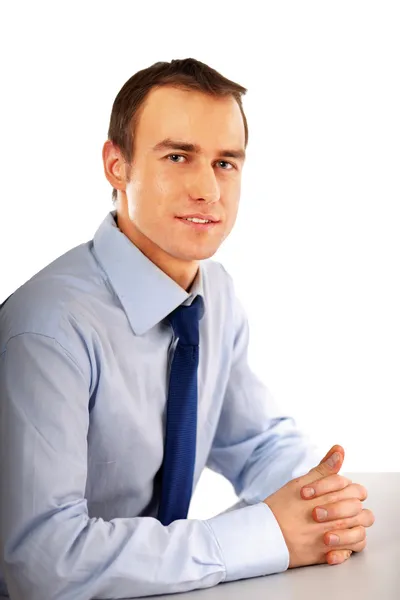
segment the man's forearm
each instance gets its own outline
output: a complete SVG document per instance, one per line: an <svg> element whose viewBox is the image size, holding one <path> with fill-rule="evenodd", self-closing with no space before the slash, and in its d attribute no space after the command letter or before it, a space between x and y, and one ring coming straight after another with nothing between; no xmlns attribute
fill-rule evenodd
<svg viewBox="0 0 400 600"><path fill-rule="evenodd" d="M296 426L292 418L276 419L274 426L271 426L265 438L261 435L259 444L254 450L248 459L238 479L241 488L238 495L240 502L238 506L250 505L263 500L280 488L289 481L305 474L321 460L322 456L318 450Z"/></svg>
<svg viewBox="0 0 400 600"><path fill-rule="evenodd" d="M261 503L227 515L221 515L205 521L193 520L178 520L166 528L153 518L115 519L108 523L100 519L85 519L79 512L79 506L72 507L31 529L29 535L18 540L11 538L5 544L3 567L10 596L19 600L41 600L52 597L62 600L73 597L86 598L111 598L140 597L159 594L174 593L210 587L222 582L279 572L288 568L288 553L282 534L270 509Z"/></svg>

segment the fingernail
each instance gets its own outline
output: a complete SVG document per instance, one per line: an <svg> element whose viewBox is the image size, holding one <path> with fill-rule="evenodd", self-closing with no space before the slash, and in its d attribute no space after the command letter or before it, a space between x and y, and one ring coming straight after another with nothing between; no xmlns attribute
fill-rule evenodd
<svg viewBox="0 0 400 600"><path fill-rule="evenodd" d="M332 534L328 536L329 541L329 545L336 545L338 544L340 540L338 535L334 534Z"/></svg>
<svg viewBox="0 0 400 600"><path fill-rule="evenodd" d="M331 457L327 459L326 464L332 468L339 462L341 456L340 453L336 452L331 456Z"/></svg>
<svg viewBox="0 0 400 600"><path fill-rule="evenodd" d="M315 495L315 489L311 488L304 488L303 491L303 496L307 498L310 498Z"/></svg>
<svg viewBox="0 0 400 600"><path fill-rule="evenodd" d="M339 561L339 556L337 555L333 555L331 558L331 560L333 564L337 564Z"/></svg>
<svg viewBox="0 0 400 600"><path fill-rule="evenodd" d="M318 520L324 520L327 518L328 514L327 510L320 508L316 508L316 515Z"/></svg>

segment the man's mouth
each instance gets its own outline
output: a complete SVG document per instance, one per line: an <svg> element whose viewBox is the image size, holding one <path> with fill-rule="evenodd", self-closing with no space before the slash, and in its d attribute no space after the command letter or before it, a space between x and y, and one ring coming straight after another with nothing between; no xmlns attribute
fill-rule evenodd
<svg viewBox="0 0 400 600"><path fill-rule="evenodd" d="M219 221L214 221L192 217L177 217L182 223L195 229L200 230L208 230L213 228L218 225Z"/></svg>

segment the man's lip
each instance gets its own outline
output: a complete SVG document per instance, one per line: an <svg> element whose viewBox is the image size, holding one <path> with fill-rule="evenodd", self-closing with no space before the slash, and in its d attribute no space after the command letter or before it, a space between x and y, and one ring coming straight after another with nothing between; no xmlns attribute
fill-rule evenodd
<svg viewBox="0 0 400 600"><path fill-rule="evenodd" d="M179 216L176 218L185 219L190 218L194 218L206 220L216 223L218 223L220 220L215 217L211 215L192 214L188 214L190 215Z"/></svg>

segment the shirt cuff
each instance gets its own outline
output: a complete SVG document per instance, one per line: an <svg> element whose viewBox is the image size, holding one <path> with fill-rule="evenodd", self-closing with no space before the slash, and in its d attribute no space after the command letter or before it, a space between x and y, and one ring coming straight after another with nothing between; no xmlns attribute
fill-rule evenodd
<svg viewBox="0 0 400 600"><path fill-rule="evenodd" d="M261 502L254 505L218 515L205 521L212 531L220 547L226 570L226 576L225 581L229 581L266 575L281 572L287 570L289 565L289 552L281 530L273 513L267 504Z"/></svg>

